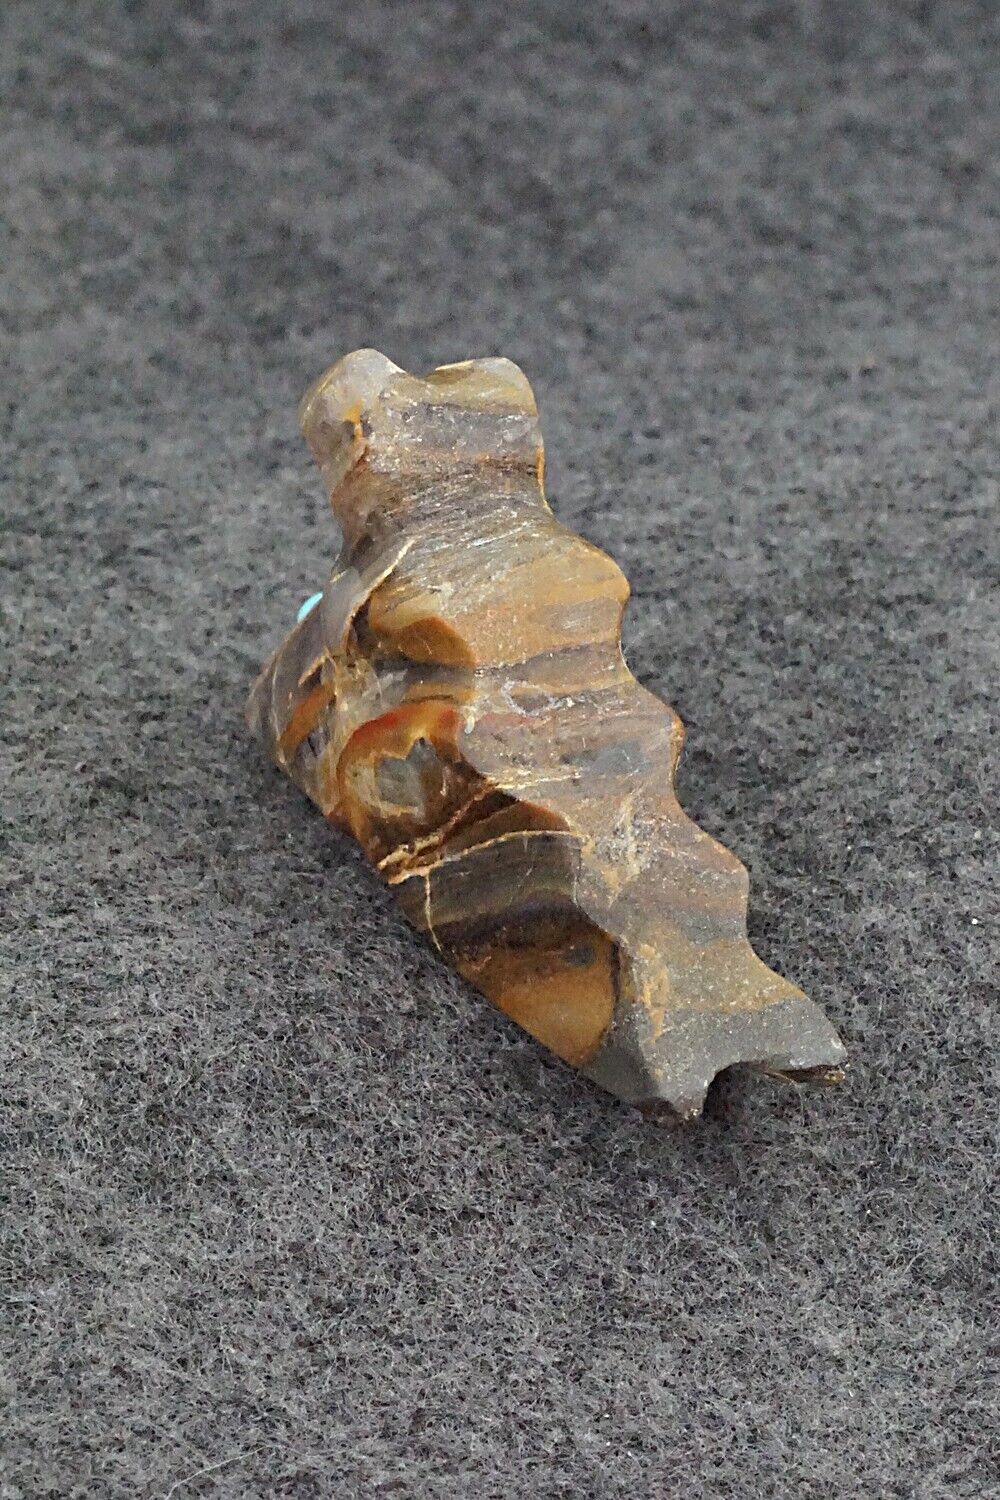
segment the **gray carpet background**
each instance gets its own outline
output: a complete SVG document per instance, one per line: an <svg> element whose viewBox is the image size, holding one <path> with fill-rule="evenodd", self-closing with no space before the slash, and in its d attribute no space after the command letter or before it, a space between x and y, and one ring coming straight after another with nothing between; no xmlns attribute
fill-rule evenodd
<svg viewBox="0 0 1000 1500"><path fill-rule="evenodd" d="M998 1494L996 1256L998 741L998 12L992 4L412 4L8 3L0 17L3 587L2 875L0 1497L498 1497L977 1500ZM755 945L826 1007L850 1046L850 1079L828 1094L727 1075L695 1127L658 1131L576 1078L441 968L358 858L248 744L240 715L250 678L329 567L338 539L294 420L298 396L329 361L367 343L414 370L473 354L507 353L525 367L542 406L551 500L560 518L612 552L633 580L626 651L639 680L674 702L689 728L679 787L688 810L750 865Z"/></svg>

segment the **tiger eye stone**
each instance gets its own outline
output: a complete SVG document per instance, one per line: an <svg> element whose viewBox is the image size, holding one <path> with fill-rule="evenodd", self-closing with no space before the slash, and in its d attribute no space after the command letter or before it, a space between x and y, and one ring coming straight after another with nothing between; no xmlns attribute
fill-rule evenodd
<svg viewBox="0 0 1000 1500"><path fill-rule="evenodd" d="M440 954L521 1027L604 1088L633 1104L697 1115L711 1079L739 1061L795 1078L838 1078L844 1047L816 1005L754 954L746 935L748 876L738 860L683 813L673 787L684 730L675 712L637 683L621 657L620 628L629 585L613 559L560 524L544 498L542 444L535 401L523 372L505 359L475 359L414 378L374 351L362 349L340 361L311 388L299 415L343 535L343 550L320 597L268 661L251 693L247 719L268 753L334 824L352 835Z"/></svg>

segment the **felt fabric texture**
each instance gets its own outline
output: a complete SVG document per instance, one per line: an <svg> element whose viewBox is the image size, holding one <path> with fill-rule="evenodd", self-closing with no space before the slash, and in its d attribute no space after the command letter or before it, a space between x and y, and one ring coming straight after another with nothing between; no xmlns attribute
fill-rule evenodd
<svg viewBox="0 0 1000 1500"><path fill-rule="evenodd" d="M2 1263L0 1497L27 1497L826 1497L973 1500L996 1494L997 517L997 10L993 4L599 3L114 3L11 0L1 11L3 423ZM822 1003L849 1045L850 1076L839 1090L811 1093L735 1072L719 1081L700 1124L654 1129L554 1061L441 965L354 850L256 753L240 719L251 676L330 568L338 537L294 419L298 397L328 362L366 344L411 369L497 352L522 364L541 403L553 508L618 559L634 585L624 634L631 667L687 721L681 800L751 868L751 936L763 957Z"/></svg>

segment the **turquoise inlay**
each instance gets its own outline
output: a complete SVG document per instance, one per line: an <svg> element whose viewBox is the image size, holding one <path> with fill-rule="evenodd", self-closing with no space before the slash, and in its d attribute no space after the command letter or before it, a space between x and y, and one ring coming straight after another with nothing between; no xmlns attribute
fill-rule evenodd
<svg viewBox="0 0 1000 1500"><path fill-rule="evenodd" d="M323 592L317 592L305 600L300 607L297 613L297 623L301 622L323 598Z"/></svg>

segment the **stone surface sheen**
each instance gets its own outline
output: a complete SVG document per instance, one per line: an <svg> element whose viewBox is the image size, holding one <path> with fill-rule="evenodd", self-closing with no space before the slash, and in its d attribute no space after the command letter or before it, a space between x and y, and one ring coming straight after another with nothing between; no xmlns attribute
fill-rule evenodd
<svg viewBox="0 0 1000 1500"><path fill-rule="evenodd" d="M684 730L675 712L635 682L622 657L619 631L629 583L609 556L560 525L544 500L542 444L534 396L520 368L505 359L472 359L415 379L376 351L360 350L337 363L306 394L299 417L343 533L343 550L321 597L266 664L251 693L247 718L271 756L336 826L350 832L440 953L522 1027L597 1083L633 1104L697 1115L711 1079L725 1066L744 1061L790 1077L838 1078L844 1047L816 1005L756 957L746 936L748 876L740 862L685 815L673 787Z"/></svg>

